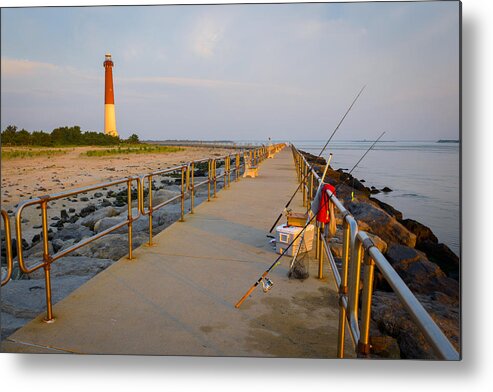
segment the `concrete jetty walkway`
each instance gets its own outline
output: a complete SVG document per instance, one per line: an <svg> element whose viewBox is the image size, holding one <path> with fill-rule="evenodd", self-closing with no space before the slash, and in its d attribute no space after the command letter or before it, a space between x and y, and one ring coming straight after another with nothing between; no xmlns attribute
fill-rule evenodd
<svg viewBox="0 0 493 392"><path fill-rule="evenodd" d="M168 355L290 357L335 358L337 344L337 294L329 267L326 262L323 281L317 278L318 265L313 256L309 261L310 277L303 282L286 278L291 258L287 258L269 275L274 284L273 290L264 294L260 285L238 310L233 306L274 260L278 256L266 233L297 186L295 168L290 150L286 148L260 165L258 178L242 178L228 189L219 192L217 198L198 206L193 215L186 215L185 222L176 222L154 238L157 246L136 248L134 261L123 258L99 274L54 306L56 321L52 324L43 324L41 315L2 342L1 352ZM294 210L303 211L299 193L291 205Z"/></svg>

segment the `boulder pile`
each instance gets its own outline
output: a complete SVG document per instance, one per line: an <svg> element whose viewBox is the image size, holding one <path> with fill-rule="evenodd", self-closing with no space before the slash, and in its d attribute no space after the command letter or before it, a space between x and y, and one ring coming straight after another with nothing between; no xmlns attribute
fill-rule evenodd
<svg viewBox="0 0 493 392"><path fill-rule="evenodd" d="M358 228L368 233L375 244L456 348L460 350L460 260L447 246L439 241L430 228L412 219L404 219L403 214L391 206L371 196L378 192L363 185L364 180L358 180L340 169L336 171L329 168L326 181L337 187L337 196L358 222ZM372 355L378 357L423 359L434 358L431 348L381 274L376 269L372 305ZM335 237L331 239L331 249L338 265L342 254L342 231L338 230ZM325 163L318 158L313 161L314 168L321 173ZM380 191L391 192L391 188L385 187ZM310 163L311 158L310 154L304 154ZM342 224L342 219L338 217L338 224Z"/></svg>

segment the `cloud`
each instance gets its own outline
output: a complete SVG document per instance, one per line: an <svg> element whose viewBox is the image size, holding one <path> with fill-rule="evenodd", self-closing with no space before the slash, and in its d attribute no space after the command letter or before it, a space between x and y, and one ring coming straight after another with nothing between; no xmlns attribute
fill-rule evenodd
<svg viewBox="0 0 493 392"><path fill-rule="evenodd" d="M200 57L209 58L213 56L218 46L222 40L226 29L225 21L219 22L211 17L205 16L199 20L191 35L191 48L193 52Z"/></svg>
<svg viewBox="0 0 493 392"><path fill-rule="evenodd" d="M356 26L346 21L339 19L327 20L315 19L303 19L296 23L296 29L301 37L311 39L315 37L317 38L324 39L336 37L339 39L342 37L346 39L351 38L359 38L368 34L368 32L366 28L360 26Z"/></svg>
<svg viewBox="0 0 493 392"><path fill-rule="evenodd" d="M40 73L47 72L47 71L52 72L59 70L58 66L53 64L34 61L8 58L2 57L1 62L2 77L17 77L33 75Z"/></svg>
<svg viewBox="0 0 493 392"><path fill-rule="evenodd" d="M165 84L187 87L212 88L224 88L245 87L243 88L261 87L263 84L256 83L220 80L195 78L181 77L162 77L159 76L155 77L126 78L120 79L122 82L135 83Z"/></svg>
<svg viewBox="0 0 493 392"><path fill-rule="evenodd" d="M248 82L227 80L195 78L187 77L160 76L154 77L119 78L119 83L125 84L125 83L137 85L140 84L166 85L182 87L186 87L200 89L205 89L226 92L226 91L240 93L240 92L247 93L261 93L265 95L278 94L285 96L300 96L306 94L306 91L286 84L282 85L258 82ZM146 86L141 89L147 91Z"/></svg>

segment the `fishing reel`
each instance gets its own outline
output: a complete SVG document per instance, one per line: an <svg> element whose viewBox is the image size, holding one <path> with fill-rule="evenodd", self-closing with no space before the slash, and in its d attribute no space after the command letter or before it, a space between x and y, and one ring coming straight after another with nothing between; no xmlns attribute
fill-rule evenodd
<svg viewBox="0 0 493 392"><path fill-rule="evenodd" d="M266 277L262 279L263 290L265 293L269 291L272 287L273 286L273 282L267 277Z"/></svg>

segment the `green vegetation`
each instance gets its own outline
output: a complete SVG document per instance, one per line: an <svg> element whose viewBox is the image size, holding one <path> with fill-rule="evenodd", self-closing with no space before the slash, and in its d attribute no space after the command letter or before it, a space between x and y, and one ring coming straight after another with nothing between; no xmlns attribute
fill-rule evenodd
<svg viewBox="0 0 493 392"><path fill-rule="evenodd" d="M50 149L34 149L28 148L30 149L20 149L6 150L2 150L1 155L1 160L5 160L17 158L21 158L36 157L45 156L50 157L56 155L60 155L64 154L68 152L68 150L64 150L60 149L56 150Z"/></svg>
<svg viewBox="0 0 493 392"><path fill-rule="evenodd" d="M125 154L144 154L169 153L181 151L184 149L180 147L169 146L149 145L138 144L140 145L128 145L120 146L117 148L106 149L92 150L87 151L86 153L80 155L86 155L90 157L96 157L116 155Z"/></svg>
<svg viewBox="0 0 493 392"><path fill-rule="evenodd" d="M136 134L132 134L127 140L123 140L118 137L107 135L101 132L88 131L82 132L79 126L65 127L56 128L50 133L42 131L34 131L31 133L23 129L19 131L15 125L9 125L1 134L1 141L3 146L37 146L50 147L73 146L107 146L118 145L122 143L127 143L136 144L140 143L139 138Z"/></svg>

